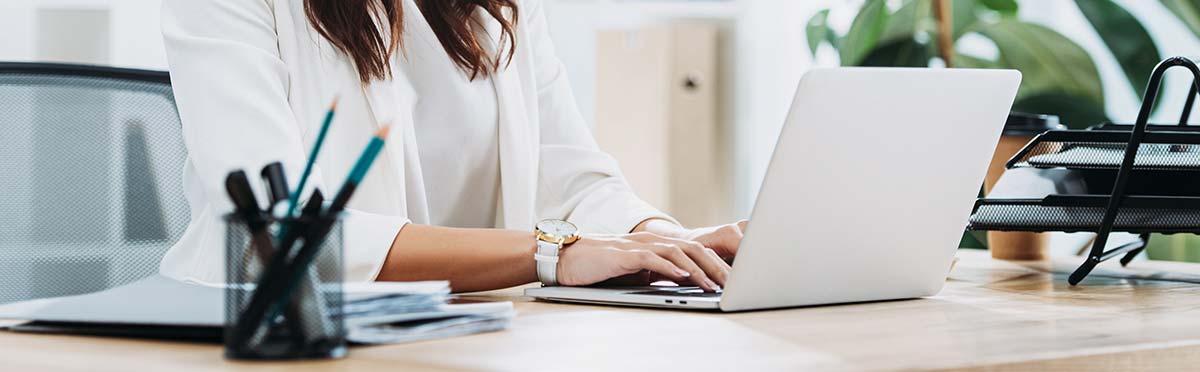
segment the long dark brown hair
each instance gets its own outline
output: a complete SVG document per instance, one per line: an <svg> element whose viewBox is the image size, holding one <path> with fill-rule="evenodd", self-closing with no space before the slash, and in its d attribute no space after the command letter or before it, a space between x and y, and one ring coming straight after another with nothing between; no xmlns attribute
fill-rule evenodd
<svg viewBox="0 0 1200 372"><path fill-rule="evenodd" d="M497 71L512 59L516 48L515 30L518 19L516 0L418 0L419 7L446 51L455 63L474 79ZM390 59L402 46L401 42L404 30L402 0L304 0L307 17L318 32L352 60L363 83L392 77ZM483 26L473 15L481 9L501 24L500 46L495 56L479 41L478 36L483 34Z"/></svg>

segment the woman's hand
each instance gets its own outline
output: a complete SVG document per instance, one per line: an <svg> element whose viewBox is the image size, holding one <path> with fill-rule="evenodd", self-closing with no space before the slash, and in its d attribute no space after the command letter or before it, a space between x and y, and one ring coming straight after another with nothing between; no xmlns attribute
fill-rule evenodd
<svg viewBox="0 0 1200 372"><path fill-rule="evenodd" d="M731 268L718 253L697 242L667 237L647 232L640 232L621 236L586 236L560 252L557 277L560 284L570 286L590 285L616 278L649 272L655 274L647 277L659 277L679 283L693 283L707 291L719 291L727 278Z"/></svg>
<svg viewBox="0 0 1200 372"><path fill-rule="evenodd" d="M693 229L685 229L672 222L659 219L654 219L643 222L634 231L643 231L684 240L693 241L713 250L723 259L732 260L736 255L745 231L748 221L744 220L731 224Z"/></svg>
<svg viewBox="0 0 1200 372"><path fill-rule="evenodd" d="M694 229L690 230L683 234L683 239L697 242L716 251L723 259L732 260L736 255L744 234L748 221L743 220L736 223L717 226Z"/></svg>

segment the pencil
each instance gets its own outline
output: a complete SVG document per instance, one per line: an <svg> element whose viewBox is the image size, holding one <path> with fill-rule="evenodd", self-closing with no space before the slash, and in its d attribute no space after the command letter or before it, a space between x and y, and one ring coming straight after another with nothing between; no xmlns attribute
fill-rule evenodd
<svg viewBox="0 0 1200 372"><path fill-rule="evenodd" d="M296 189L290 196L286 216L293 216L299 203L299 200L313 169L335 115L339 97L335 96L325 117L317 136Z"/></svg>
<svg viewBox="0 0 1200 372"><path fill-rule="evenodd" d="M315 226L310 226L303 243L290 264L283 269L279 279L283 279L274 286L259 286L260 290L265 291L257 305L250 308L257 310L247 315L248 321L247 325L259 325L264 319L272 319L276 317L289 300L293 291L306 275L312 263L320 253L321 247L359 184L363 180L381 151L390 131L390 125L383 125L376 133L356 162L343 186L324 215Z"/></svg>
<svg viewBox="0 0 1200 372"><path fill-rule="evenodd" d="M383 125L376 133L354 166L345 183L334 198L329 210L328 215L332 215L341 212L347 204L357 187L363 180L383 147L389 134L391 125Z"/></svg>

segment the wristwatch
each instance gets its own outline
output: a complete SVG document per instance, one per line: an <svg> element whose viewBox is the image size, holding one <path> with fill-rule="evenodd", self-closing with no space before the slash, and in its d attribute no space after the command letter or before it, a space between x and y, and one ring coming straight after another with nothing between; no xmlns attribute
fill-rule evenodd
<svg viewBox="0 0 1200 372"><path fill-rule="evenodd" d="M539 281L545 286L558 286L557 275L557 265L559 257L559 251L574 243L580 239L578 228L572 223L562 220L551 220L542 220L537 224L535 229L537 245L537 250L534 256L537 266L537 273Z"/></svg>

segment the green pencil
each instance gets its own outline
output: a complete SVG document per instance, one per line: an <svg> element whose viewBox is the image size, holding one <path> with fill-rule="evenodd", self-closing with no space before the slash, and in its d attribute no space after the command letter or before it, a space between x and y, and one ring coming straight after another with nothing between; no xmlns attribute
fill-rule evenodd
<svg viewBox="0 0 1200 372"><path fill-rule="evenodd" d="M342 211L355 191L358 185L362 182L373 163L383 148L391 128L390 125L384 125L377 131L376 135L372 138L367 147L354 166L345 183L333 200L328 213L334 215Z"/></svg>
<svg viewBox="0 0 1200 372"><path fill-rule="evenodd" d="M300 197L303 192L322 147L327 134L335 115L339 98L335 97L325 117L324 121L316 139L297 187L294 192L290 195L286 216L293 216L298 205Z"/></svg>

